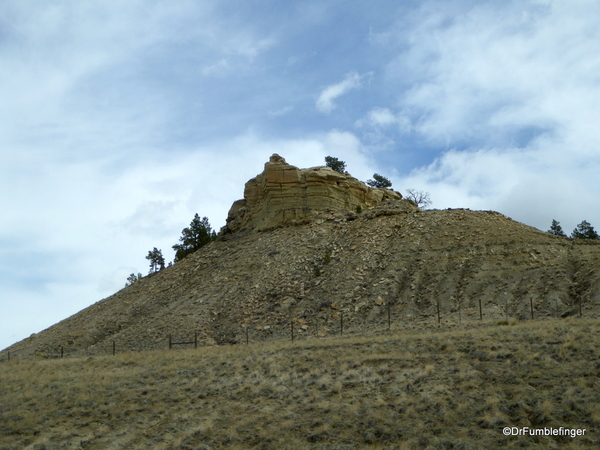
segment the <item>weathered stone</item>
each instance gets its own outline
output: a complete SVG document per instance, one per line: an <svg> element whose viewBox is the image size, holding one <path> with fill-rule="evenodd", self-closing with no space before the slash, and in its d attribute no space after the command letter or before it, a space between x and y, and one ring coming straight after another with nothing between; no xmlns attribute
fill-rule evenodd
<svg viewBox="0 0 600 450"><path fill-rule="evenodd" d="M260 230L272 229L284 225L292 225L302 223L314 217L317 213L328 210L339 211L339 210L354 211L358 208L362 209L375 206L387 200L402 200L401 194L389 189L371 188L348 174L343 174L326 167L316 167L305 169L300 169L287 163L283 157L273 154L261 174L245 183L244 199L234 202L229 212L226 226L222 232L235 232L244 228Z"/></svg>

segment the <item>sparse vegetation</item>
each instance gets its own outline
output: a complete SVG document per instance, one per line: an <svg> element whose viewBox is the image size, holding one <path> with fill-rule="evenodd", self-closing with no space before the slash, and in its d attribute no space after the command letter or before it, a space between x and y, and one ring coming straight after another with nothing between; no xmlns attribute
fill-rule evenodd
<svg viewBox="0 0 600 450"><path fill-rule="evenodd" d="M563 237L567 237L563 230L559 222L553 219L552 222L550 229L547 232L554 235Z"/></svg>
<svg viewBox="0 0 600 450"><path fill-rule="evenodd" d="M125 287L129 286L133 284L137 281L139 280L143 277L141 273L139 273L136 275L135 273L131 273L127 279L127 283L126 281Z"/></svg>
<svg viewBox="0 0 600 450"><path fill-rule="evenodd" d="M412 202L417 206L424 209L428 207L431 203L430 195L428 192L420 191L413 189L407 189L407 192L404 198Z"/></svg>
<svg viewBox="0 0 600 450"><path fill-rule="evenodd" d="M329 264L331 261L331 253L329 249L326 249L324 254L323 263L324 264Z"/></svg>
<svg viewBox="0 0 600 450"><path fill-rule="evenodd" d="M179 238L180 244L176 244L172 247L176 252L174 261L177 262L183 259L190 254L194 252L216 239L216 233L212 229L207 217L200 218L198 214L196 213L189 227L184 228L182 231L182 236Z"/></svg>
<svg viewBox="0 0 600 450"><path fill-rule="evenodd" d="M600 239L600 237L591 224L584 219L572 232L571 237L577 239Z"/></svg>
<svg viewBox="0 0 600 450"><path fill-rule="evenodd" d="M373 179L369 179L366 184L374 188L390 188L392 185L391 181L387 178L379 174L376 173L373 175Z"/></svg>
<svg viewBox="0 0 600 450"><path fill-rule="evenodd" d="M346 164L344 161L340 161L338 158L330 156L326 156L325 158L326 166L340 173L345 173L346 169Z"/></svg>
<svg viewBox="0 0 600 450"><path fill-rule="evenodd" d="M600 380L596 360L600 337L597 320L570 319L539 322L518 322L508 330L498 326L417 333L383 333L363 337L331 338L180 350L144 352L57 360L14 360L0 364L0 448L118 448L170 450L205 449L328 449L335 448L408 449L483 448L580 449L597 447L600 422ZM585 436L503 436L502 429L507 426L586 428Z"/></svg>
<svg viewBox="0 0 600 450"><path fill-rule="evenodd" d="M145 259L149 260L150 264L149 274L152 274L164 269L165 267L165 260L162 254L162 251L154 247L153 250L149 251Z"/></svg>

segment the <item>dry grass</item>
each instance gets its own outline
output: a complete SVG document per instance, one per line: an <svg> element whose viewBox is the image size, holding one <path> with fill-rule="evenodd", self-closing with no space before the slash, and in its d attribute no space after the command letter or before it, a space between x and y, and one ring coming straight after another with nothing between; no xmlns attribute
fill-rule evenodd
<svg viewBox="0 0 600 450"><path fill-rule="evenodd" d="M600 359L598 353L600 330L598 320L572 319L423 333L391 333L358 338L352 337L202 348L195 350L156 351L60 360L18 360L0 364L0 450L10 449L251 449L474 449L487 448L572 449L595 448L600 445ZM587 428L584 437L504 436L501 429L506 426Z"/></svg>

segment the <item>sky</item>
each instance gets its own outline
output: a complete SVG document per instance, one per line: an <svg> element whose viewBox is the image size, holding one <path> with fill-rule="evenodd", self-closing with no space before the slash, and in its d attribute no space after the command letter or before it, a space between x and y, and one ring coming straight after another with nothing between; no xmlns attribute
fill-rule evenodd
<svg viewBox="0 0 600 450"><path fill-rule="evenodd" d="M0 349L40 331L123 288L129 273L148 274L147 252L156 246L170 262L175 244L196 213L208 217L215 230L223 226L232 202L243 197L244 183L261 172L270 155L276 152L300 168L323 165L328 154L346 162L349 173L364 182L376 172L387 177L401 194L409 188L430 192L432 209L461 208L497 211L545 232L555 218L569 234L583 219L600 228L600 128L596 123L600 101L600 3L592 0L518 0L365 1L314 0L290 1L94 0L7 0L0 3L0 345Z"/></svg>

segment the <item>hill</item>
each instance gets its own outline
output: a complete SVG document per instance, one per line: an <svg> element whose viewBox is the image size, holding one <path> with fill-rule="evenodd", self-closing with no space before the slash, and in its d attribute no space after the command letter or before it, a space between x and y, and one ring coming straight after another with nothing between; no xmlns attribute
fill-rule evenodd
<svg viewBox="0 0 600 450"><path fill-rule="evenodd" d="M166 349L170 334L175 342L195 340L200 346L290 337L293 322L296 338L332 334L386 329L390 324L405 329L442 325L451 326L511 319L540 319L578 315L598 318L600 242L555 237L491 211L447 210L421 210L392 190L369 188L350 176L325 168L297 169L275 154L265 166L265 171L247 183L243 200L234 203L220 238L167 269L145 278L67 319L8 348L19 356L55 356L62 350L69 355L110 354L114 342L119 351Z"/></svg>

